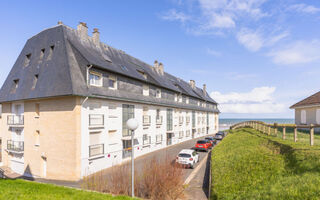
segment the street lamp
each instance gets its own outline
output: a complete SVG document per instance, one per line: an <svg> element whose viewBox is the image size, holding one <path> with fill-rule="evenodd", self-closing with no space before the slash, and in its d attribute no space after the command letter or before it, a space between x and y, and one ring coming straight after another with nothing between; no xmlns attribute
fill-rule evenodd
<svg viewBox="0 0 320 200"><path fill-rule="evenodd" d="M131 157L131 165L132 163L131 169L132 179L131 177L132 181L132 197L134 197L134 132L138 127L139 125L137 120L133 118L130 118L126 123L126 124L128 128L131 132L131 144L132 148Z"/></svg>

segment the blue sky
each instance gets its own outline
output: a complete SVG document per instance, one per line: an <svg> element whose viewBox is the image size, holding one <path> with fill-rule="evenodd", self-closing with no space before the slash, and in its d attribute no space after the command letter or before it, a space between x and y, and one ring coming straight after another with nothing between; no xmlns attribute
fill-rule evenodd
<svg viewBox="0 0 320 200"><path fill-rule="evenodd" d="M87 22L90 32L95 28L99 28L102 41L112 46L122 50L150 64L157 60L163 63L166 71L187 80L194 79L200 88L206 82L208 91L214 99L220 103L221 117L271 118L276 117L293 118L293 113L288 107L294 103L318 91L320 83L319 77L320 73L319 63L320 59L320 1L312 0L303 1L293 0L169 0L151 1L147 0L125 1L60 1L20 1L0 1L0 61L0 85L4 81L25 43L28 39L42 30L56 25L60 19L64 24L75 28L80 21Z"/></svg>

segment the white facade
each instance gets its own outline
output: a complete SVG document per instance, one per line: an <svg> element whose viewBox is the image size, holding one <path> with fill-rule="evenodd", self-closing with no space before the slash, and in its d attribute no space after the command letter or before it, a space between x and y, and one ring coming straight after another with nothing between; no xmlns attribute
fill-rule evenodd
<svg viewBox="0 0 320 200"><path fill-rule="evenodd" d="M137 157L159 149L164 148L171 144L175 144L208 134L215 134L218 130L218 114L206 112L195 111L195 127L192 127L192 110L187 110L160 106L108 100L102 99L92 99L90 98L83 101L82 105L81 116L81 176L85 176L98 171L121 163L126 160L130 159L130 152L127 152L127 158L124 154L124 140L130 140L131 136L124 136L122 131L123 127L123 105L130 105L134 106L134 117L139 121L139 126L135 133L135 156ZM173 127L172 131L167 131L167 109L172 109L172 117ZM170 136L172 136L172 141L167 141ZM89 156L90 152L95 155ZM156 120L157 112L159 117ZM209 121L207 126L207 117Z"/></svg>

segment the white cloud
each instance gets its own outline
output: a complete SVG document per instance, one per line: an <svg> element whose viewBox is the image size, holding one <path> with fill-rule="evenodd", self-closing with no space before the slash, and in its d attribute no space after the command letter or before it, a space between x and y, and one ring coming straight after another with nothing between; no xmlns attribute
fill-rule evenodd
<svg viewBox="0 0 320 200"><path fill-rule="evenodd" d="M305 13L314 14L320 11L320 8L310 5L302 4L295 4L290 6L289 6L288 10L293 10L299 12Z"/></svg>
<svg viewBox="0 0 320 200"><path fill-rule="evenodd" d="M258 30L256 31L244 28L237 34L237 36L238 42L248 49L250 51L255 52L261 49L262 47L267 46L271 46L275 44L284 38L288 36L288 32L284 32L276 35L265 36L262 32Z"/></svg>
<svg viewBox="0 0 320 200"><path fill-rule="evenodd" d="M179 22L183 23L191 18L182 12L179 12L174 9L172 9L162 15L161 16L162 19L170 21L181 21Z"/></svg>
<svg viewBox="0 0 320 200"><path fill-rule="evenodd" d="M318 40L313 40L311 41L299 41L292 43L288 45L283 48L275 49L270 52L269 52L268 56L272 57L273 62L277 64L287 65L298 64L303 64L312 62L320 60L320 41Z"/></svg>
<svg viewBox="0 0 320 200"><path fill-rule="evenodd" d="M223 113L278 113L284 111L285 105L278 103L274 103L273 95L276 89L275 87L257 87L248 92L242 93L234 92L223 94L219 92L212 92L210 96L214 99L220 104L220 108Z"/></svg>
<svg viewBox="0 0 320 200"><path fill-rule="evenodd" d="M221 53L212 49L208 48L207 49L207 54L217 57L220 57L221 55Z"/></svg>
<svg viewBox="0 0 320 200"><path fill-rule="evenodd" d="M244 74L233 72L232 73L228 73L227 76L228 79L233 80L246 80L256 78L258 77L257 74Z"/></svg>

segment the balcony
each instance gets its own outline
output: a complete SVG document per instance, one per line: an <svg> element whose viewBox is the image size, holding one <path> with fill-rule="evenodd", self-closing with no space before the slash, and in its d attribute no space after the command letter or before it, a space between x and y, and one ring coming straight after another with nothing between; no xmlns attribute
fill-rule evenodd
<svg viewBox="0 0 320 200"><path fill-rule="evenodd" d="M143 115L143 125L145 126L149 126L151 123L151 116L149 115Z"/></svg>
<svg viewBox="0 0 320 200"><path fill-rule="evenodd" d="M100 156L103 156L104 154L104 144L98 144L94 145L90 145L89 148L89 158Z"/></svg>
<svg viewBox="0 0 320 200"><path fill-rule="evenodd" d="M24 142L22 141L18 141L8 140L7 143L7 151L14 153L23 153L24 151Z"/></svg>
<svg viewBox="0 0 320 200"><path fill-rule="evenodd" d="M104 115L102 114L89 114L89 127L92 128L104 127Z"/></svg>
<svg viewBox="0 0 320 200"><path fill-rule="evenodd" d="M22 115L8 115L7 118L7 124L10 126L23 126L24 124L24 116Z"/></svg>
<svg viewBox="0 0 320 200"><path fill-rule="evenodd" d="M163 122L163 117L162 116L158 116L156 119L156 123L157 125L161 125Z"/></svg>

